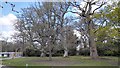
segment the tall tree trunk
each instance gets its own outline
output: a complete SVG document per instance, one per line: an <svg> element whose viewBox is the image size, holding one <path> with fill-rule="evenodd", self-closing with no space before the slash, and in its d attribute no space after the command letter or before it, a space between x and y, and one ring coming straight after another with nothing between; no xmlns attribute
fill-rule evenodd
<svg viewBox="0 0 120 68"><path fill-rule="evenodd" d="M80 45L79 44L76 48L76 54L78 57L80 49Z"/></svg>
<svg viewBox="0 0 120 68"><path fill-rule="evenodd" d="M52 59L51 47L49 44L49 61L53 60Z"/></svg>
<svg viewBox="0 0 120 68"><path fill-rule="evenodd" d="M25 46L25 37L23 35L23 44L21 49L22 55L23 57L23 53L26 47ZM26 52L25 55L26 57Z"/></svg>
<svg viewBox="0 0 120 68"><path fill-rule="evenodd" d="M90 49L90 55L92 59L97 59L98 57L97 48L95 43L94 38L93 36L88 37L91 39L89 39Z"/></svg>
<svg viewBox="0 0 120 68"><path fill-rule="evenodd" d="M65 35L63 38L64 42L63 41L64 45L63 43L64 47L64 53L63 57L68 57L68 49L67 45L68 45L66 41L67 41L66 38L66 32Z"/></svg>
<svg viewBox="0 0 120 68"><path fill-rule="evenodd" d="M45 50L43 49L42 48L41 55L39 56L44 57L45 57Z"/></svg>
<svg viewBox="0 0 120 68"><path fill-rule="evenodd" d="M90 55L92 59L97 59L98 57L97 49L96 44L94 39L93 26L91 25L93 25L91 20L87 23L89 23L88 26L89 39L90 51Z"/></svg>
<svg viewBox="0 0 120 68"><path fill-rule="evenodd" d="M43 57L45 57L45 53L43 51L40 56Z"/></svg>
<svg viewBox="0 0 120 68"><path fill-rule="evenodd" d="M49 49L49 61L52 61L52 57L51 46L51 37L49 41L49 47L48 45Z"/></svg>
<svg viewBox="0 0 120 68"><path fill-rule="evenodd" d="M66 50L65 48L63 57L68 57L68 52L69 52L67 48Z"/></svg>

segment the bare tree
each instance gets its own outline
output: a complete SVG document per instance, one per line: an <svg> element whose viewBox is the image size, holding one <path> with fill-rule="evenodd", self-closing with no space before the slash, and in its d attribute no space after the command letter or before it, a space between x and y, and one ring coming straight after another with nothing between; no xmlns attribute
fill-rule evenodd
<svg viewBox="0 0 120 68"><path fill-rule="evenodd" d="M32 7L23 9L23 13L20 18L20 21L18 22L21 22L20 25L21 27L16 28L18 29L22 29L20 30L19 30L21 34L24 33L26 35L27 39L33 47L35 47L37 46L34 46L34 42L38 42L40 45L41 53L42 51L41 55L42 57L45 53L45 49L48 48L49 50L49 60L53 60L51 59L52 55L51 51L53 44L54 46L55 38L55 28L56 30L55 25L56 21L55 20L55 16L52 12L52 3L50 3L46 2L42 3L42 6L39 2L33 6ZM18 24L20 23L16 23Z"/></svg>
<svg viewBox="0 0 120 68"><path fill-rule="evenodd" d="M66 21L66 19L65 15L67 12L69 8L70 4L66 2L56 2L58 3L54 3L54 6L53 11L55 15L56 16L58 21L57 24L57 35L61 36L60 37L59 39L62 41L60 42L64 44L61 45L63 45L64 51L64 55L62 56L67 57L68 57L68 50L66 40L66 32L65 34L66 30L64 27L68 21Z"/></svg>

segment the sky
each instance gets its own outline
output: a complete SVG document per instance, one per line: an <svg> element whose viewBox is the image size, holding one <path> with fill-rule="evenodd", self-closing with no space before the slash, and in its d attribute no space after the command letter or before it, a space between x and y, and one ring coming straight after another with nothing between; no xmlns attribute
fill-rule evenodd
<svg viewBox="0 0 120 68"><path fill-rule="evenodd" d="M0 34L2 34L2 38L0 35L0 40L2 40L4 36L4 38L9 38L8 42L9 41L11 41L10 37L11 39L11 35L12 35L18 31L15 31L14 26L13 26L15 22L16 24L17 16L19 13L13 12L12 12L11 8L12 9L10 4L6 4L5 2L6 0L4 0L0 0L0 5L4 6L3 7L2 9L0 6ZM21 12L21 8L25 8L28 7L36 1L40 1L38 0L8 0L6 1L9 1L9 3L15 4L15 8L14 9L20 12ZM81 4L84 5L84 3ZM58 1L60 0L56 0Z"/></svg>
<svg viewBox="0 0 120 68"><path fill-rule="evenodd" d="M24 1L22 0L23 1L17 0L19 1L11 0L7 0L9 3L6 4L5 2L7 1L0 1L0 5L4 6L2 7L4 8L0 8L0 33L1 37L0 35L0 40L7 39L8 39L9 42L13 39L11 38L13 34L17 32L14 27L14 23L15 24L17 19L17 15L19 15L19 13L13 12L10 4L14 4L15 6L15 8L14 9L20 12L21 12L21 8L25 8L30 6L31 5L35 3L32 1L36 1L34 0L31 1L32 0L27 1L29 0L26 0L26 2L24 2L25 0ZM16 2L13 2L14 1Z"/></svg>
<svg viewBox="0 0 120 68"><path fill-rule="evenodd" d="M10 4L6 4L5 2L1 2L0 5L4 6L2 7L4 8L0 8L0 34L2 34L2 36L0 36L0 40L7 38L8 38L8 41L11 41L11 35L12 35L18 31L15 31L14 26L15 22L16 24L17 16L19 13L14 12L10 9L12 9ZM14 4L15 4L15 8L14 9L20 12L21 12L21 8L25 8L31 5L33 3L31 2L8 2Z"/></svg>

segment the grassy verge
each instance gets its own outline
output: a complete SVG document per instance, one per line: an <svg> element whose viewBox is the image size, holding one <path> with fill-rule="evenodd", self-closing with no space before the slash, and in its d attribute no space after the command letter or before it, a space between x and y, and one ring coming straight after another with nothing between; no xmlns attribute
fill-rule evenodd
<svg viewBox="0 0 120 68"><path fill-rule="evenodd" d="M29 66L118 66L118 57L99 57L101 58L97 60L93 60L89 57L83 56L70 56L69 58L57 57L53 57L51 62L50 60L49 62L48 57L42 57L44 58L38 57L31 57L19 58L7 60L3 60L3 65L12 66L18 66L17 68L21 67L20 66L24 66L21 68L25 68L23 67L26 66L27 63L28 67L31 68Z"/></svg>
<svg viewBox="0 0 120 68"><path fill-rule="evenodd" d="M8 58L6 57L0 57L1 58Z"/></svg>

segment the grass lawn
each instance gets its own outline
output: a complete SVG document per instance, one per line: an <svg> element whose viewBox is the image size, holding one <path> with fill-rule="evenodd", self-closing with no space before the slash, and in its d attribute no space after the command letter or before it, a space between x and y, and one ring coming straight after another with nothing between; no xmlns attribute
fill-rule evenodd
<svg viewBox="0 0 120 68"><path fill-rule="evenodd" d="M8 58L6 57L0 57L1 58Z"/></svg>
<svg viewBox="0 0 120 68"><path fill-rule="evenodd" d="M31 57L19 58L7 60L3 60L2 63L3 65L12 66L26 66L27 63L28 65L28 68L29 68L29 66L118 66L118 57L99 57L101 58L97 60L93 60L89 57L85 56L70 56L69 58L57 57L52 57L52 61L50 61L49 62L48 57L42 57L44 58L40 57Z"/></svg>

